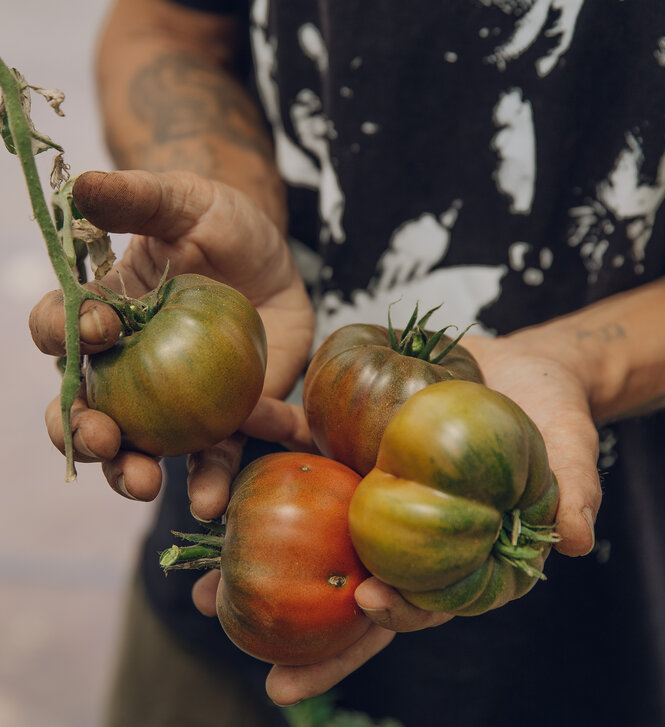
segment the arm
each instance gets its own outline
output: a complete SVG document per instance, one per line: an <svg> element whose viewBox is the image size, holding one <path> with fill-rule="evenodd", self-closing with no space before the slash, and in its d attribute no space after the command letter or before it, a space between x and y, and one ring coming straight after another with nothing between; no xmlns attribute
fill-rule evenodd
<svg viewBox="0 0 665 727"><path fill-rule="evenodd" d="M665 336L659 335L665 303L665 278L610 297L566 316L492 340L473 338L469 342L485 373L489 385L507 394L523 407L540 428L547 444L551 467L557 475L561 492L558 529L563 538L557 549L568 555L579 555L589 552L594 543L593 524L600 505L601 493L597 464L598 448L597 424L646 412L662 407L665 402Z"/></svg>
<svg viewBox="0 0 665 727"><path fill-rule="evenodd" d="M226 183L248 195L270 218L283 234L286 227L285 190L273 159L271 138L261 116L243 86L237 58L240 44L238 18L194 11L163 0L118 0L108 20L99 44L97 70L100 101L108 146L119 168L158 171L186 170Z"/></svg>

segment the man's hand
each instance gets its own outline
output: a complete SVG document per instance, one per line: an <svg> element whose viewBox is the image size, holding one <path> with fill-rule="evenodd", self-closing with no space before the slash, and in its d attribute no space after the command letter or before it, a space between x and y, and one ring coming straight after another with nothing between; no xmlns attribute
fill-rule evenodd
<svg viewBox="0 0 665 727"><path fill-rule="evenodd" d="M585 374L589 368L577 350L570 349L564 337L559 338L547 325L523 330L511 336L488 339L473 336L465 337L464 345L475 355L485 376L487 385L508 396L519 405L534 422L543 436L548 454L550 467L556 476L559 485L560 497L556 518L557 532L563 539L554 547L567 556L587 555L594 546L594 525L602 496L597 463L599 448L597 427L592 417L589 391Z"/></svg>
<svg viewBox="0 0 665 727"><path fill-rule="evenodd" d="M264 394L278 398L287 395L304 367L312 342L313 318L310 302L284 239L274 225L245 195L230 187L187 172L158 174L135 171L109 173L87 172L74 185L74 199L80 212L98 227L116 233L135 233L122 259L102 282L110 288L120 290L120 275L130 296L139 297L157 286L168 261L170 276L192 271L228 284L242 292L256 307L267 331L268 363ZM72 418L76 456L79 461L103 461L105 475L114 489L134 499L149 500L156 496L161 486L161 470L156 459L137 453L120 451L120 433L115 423L104 414L86 408L84 392L73 407ZM205 520L218 516L225 510L229 484L240 459L241 440L233 437L206 454L192 457L189 485L193 513ZM30 328L37 346L48 355L64 354L64 316L59 291L46 295L30 314ZM83 353L93 353L112 346L120 334L120 322L110 307L89 300L82 308L80 326ZM63 450L63 437L58 405L55 401L47 410L46 421L51 440ZM260 434L261 426L255 420L255 432Z"/></svg>
<svg viewBox="0 0 665 727"><path fill-rule="evenodd" d="M593 523L600 504L601 492L596 462L598 454L598 435L591 415L587 379L591 364L583 362L579 351L567 344L566 338L558 335L558 327L526 329L511 336L491 339L466 336L463 343L478 359L488 385L515 400L534 421L543 434L550 458L550 465L557 477L560 489L557 530L563 539L555 547L564 554L574 556L589 553L594 543ZM372 577L363 582L356 590L356 601L374 624L364 637L338 656L315 665L299 667L273 666L267 681L267 693L277 704L290 704L326 691L388 645L396 632L405 632L441 625L453 617L449 614L424 611L406 602L396 590ZM272 403L273 435L275 439L291 439L306 443L306 424L302 411L283 403ZM215 595L219 582L219 573L209 573L196 583L193 593L194 602L203 614L215 616ZM270 419L271 412L265 411L266 418Z"/></svg>

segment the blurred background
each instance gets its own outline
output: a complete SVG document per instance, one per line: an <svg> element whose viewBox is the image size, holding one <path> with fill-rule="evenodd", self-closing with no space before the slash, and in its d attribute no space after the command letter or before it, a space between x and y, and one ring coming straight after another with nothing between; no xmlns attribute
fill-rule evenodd
<svg viewBox="0 0 665 727"><path fill-rule="evenodd" d="M95 727L100 724L100 713L119 631L124 594L138 543L155 505L127 501L110 491L97 465L78 465L78 482L64 483L64 460L48 440L43 422L44 406L58 392L59 378L53 363L33 346L26 323L30 309L45 291L57 287L39 230L33 219L18 159L0 148L0 322L3 344L0 390L0 453L2 490L0 510L0 727ZM64 118L57 117L40 97L33 94L33 115L37 128L64 146L72 172L109 168L111 163L103 144L93 82L93 47L110 0L3 0L0 24L0 56L7 65L16 67L32 84L48 88L57 87L65 91ZM38 161L46 191L53 154L44 153ZM114 237L115 254L121 252L126 240Z"/></svg>

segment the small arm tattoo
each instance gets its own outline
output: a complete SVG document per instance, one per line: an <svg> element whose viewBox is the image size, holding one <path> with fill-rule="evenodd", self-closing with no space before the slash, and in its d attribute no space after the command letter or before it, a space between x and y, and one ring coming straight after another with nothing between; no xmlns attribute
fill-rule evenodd
<svg viewBox="0 0 665 727"><path fill-rule="evenodd" d="M587 339L591 339L599 343L609 344L614 341L627 338L627 334L624 328L619 323L611 323L598 328L586 329L581 329L577 331L576 335L579 340Z"/></svg>

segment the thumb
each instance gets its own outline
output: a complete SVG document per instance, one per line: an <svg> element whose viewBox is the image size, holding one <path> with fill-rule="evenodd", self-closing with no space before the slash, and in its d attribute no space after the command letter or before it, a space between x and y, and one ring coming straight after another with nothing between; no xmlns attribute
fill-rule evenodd
<svg viewBox="0 0 665 727"><path fill-rule="evenodd" d="M594 527L596 515L600 507L602 494L597 464L598 452L598 432L589 415L580 411L576 412L562 412L555 427L542 429L542 433L546 443L551 468L558 481L560 497L557 515L557 532L563 538L555 548L564 555L573 556L587 555L593 548L595 542Z"/></svg>

